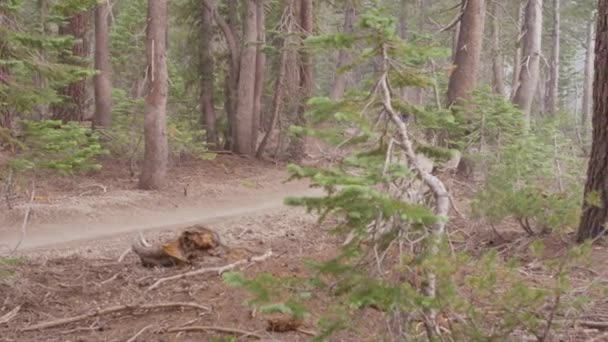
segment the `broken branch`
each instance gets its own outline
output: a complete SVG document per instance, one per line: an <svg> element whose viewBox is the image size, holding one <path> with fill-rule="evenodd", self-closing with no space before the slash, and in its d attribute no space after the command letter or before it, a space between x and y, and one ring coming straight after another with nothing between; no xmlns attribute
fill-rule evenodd
<svg viewBox="0 0 608 342"><path fill-rule="evenodd" d="M202 305L190 302L170 302L166 303L162 303L143 305L124 305L111 307L103 309L97 309L94 311L86 314L65 318L44 322L22 328L21 331L31 331L51 328L59 326L84 320L93 317L105 315L127 310L147 310L159 308L189 307L206 311L210 311L210 308Z"/></svg>
<svg viewBox="0 0 608 342"><path fill-rule="evenodd" d="M190 326L186 327L182 327L172 328L168 330L169 333L176 332L199 331L205 331L203 332L213 331L232 334L236 334L241 337L254 337L258 339L262 339L262 336L256 333L243 330L235 328L224 327L218 326Z"/></svg>
<svg viewBox="0 0 608 342"><path fill-rule="evenodd" d="M162 284L168 281L175 280L207 273L216 273L220 275L227 271L229 271L241 265L245 264L249 262L259 262L267 259L272 256L272 251L268 250L265 254L245 259L240 260L231 264L226 265L222 266L201 268L197 270L179 274L172 276L158 279L154 284L149 287L146 291L147 292L154 289L158 287Z"/></svg>

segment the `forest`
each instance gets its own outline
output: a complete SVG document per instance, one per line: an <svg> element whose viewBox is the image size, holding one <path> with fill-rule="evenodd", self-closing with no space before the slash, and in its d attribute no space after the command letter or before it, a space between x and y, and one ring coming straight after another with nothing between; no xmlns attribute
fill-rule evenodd
<svg viewBox="0 0 608 342"><path fill-rule="evenodd" d="M604 235L608 214L608 0L0 0L0 342L72 341L608 341L608 245Z"/></svg>

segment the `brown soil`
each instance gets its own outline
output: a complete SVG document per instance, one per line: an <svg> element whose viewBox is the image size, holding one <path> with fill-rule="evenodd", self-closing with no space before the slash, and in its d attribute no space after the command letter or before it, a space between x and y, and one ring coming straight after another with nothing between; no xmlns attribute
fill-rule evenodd
<svg viewBox="0 0 608 342"><path fill-rule="evenodd" d="M315 324L320 317L331 312L330 299L321 294L307 302L311 316L296 324L298 331L268 332L269 318L251 310L247 303L250 298L246 291L230 287L214 272L167 282L155 289L146 291L158 279L197 268L224 265L272 250L273 256L259 263L248 262L238 269L251 277L265 272L278 276L308 276L310 271L302 264L302 259L325 260L337 254L341 240L316 223L316 217L299 209L257 206L262 202L288 195L305 187L280 184L286 175L279 167L236 157L222 157L213 162L185 164L173 170L172 185L163 191L138 197L132 180L124 181L124 171L110 169L94 176L95 181L107 187L107 192L86 194L92 204L108 196L107 201L95 208L94 221L105 221L108 228L112 222L137 218L158 229L144 232L147 240L153 243L173 237L184 222L174 204L187 208L212 205L213 210L248 205L253 209L248 212L237 212L210 220L209 226L219 233L231 251L218 257L210 257L190 267L156 269L144 268L132 252L120 263L117 258L131 245L141 227L131 226L126 233L109 236L93 235L85 241L75 241L23 250L16 255L21 259L2 259L0 266L0 319L16 307L21 308L8 323L0 323L0 341L213 341L212 337L234 336L243 341L259 337L262 341L310 341L310 333L320 329ZM498 227L500 237L487 226L468 218L466 198L470 197L471 188L448 181L460 213L453 211L449 226L454 252L465 251L474 256L494 248L503 258L516 257L522 264L521 272L528 282L540 284L552 282L552 274L534 263L528 248L531 241L513 223ZM587 296L589 300L580 319L591 321L608 321L608 306L603 292L608 276L608 264L602 262L579 267L569 278L577 296ZM62 210L65 199L81 194L85 178L74 181L51 179L38 187L59 200L46 216L59 227L77 227L85 221L80 210ZM330 341L390 341L386 321L380 312L370 308L356 314L348 329L333 336ZM600 328L578 326L559 330L559 336L553 336L548 341L608 341L608 335ZM36 324L85 314L120 305L135 306L130 309L85 319L51 328L28 331L23 330ZM566 234L545 237L545 258L554 258L563 254L571 242ZM241 334L212 331L169 332L174 329L192 325L242 330ZM39 215L31 225L26 239L44 236L45 228ZM183 223L175 225L154 224L154 211ZM604 245L593 247L591 260L607 260L608 253ZM111 205L119 192L127 195L129 207ZM189 307L149 308L161 303L190 303ZM241 170L237 173L224 173L222 164L232 163L228 169ZM592 281L602 286L596 288L586 287ZM188 186L188 197L183 196L183 186ZM3 235L8 229L0 229L0 241ZM207 308L192 308L193 304ZM242 332L256 335L242 336ZM129 340L139 332L139 337Z"/></svg>

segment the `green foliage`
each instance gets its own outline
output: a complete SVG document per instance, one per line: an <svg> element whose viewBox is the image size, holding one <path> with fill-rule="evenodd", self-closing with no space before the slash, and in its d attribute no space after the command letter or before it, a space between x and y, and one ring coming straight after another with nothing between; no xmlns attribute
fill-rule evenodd
<svg viewBox="0 0 608 342"><path fill-rule="evenodd" d="M19 172L31 170L36 171L45 169L52 170L64 175L93 170L99 170L102 166L95 161L104 151L100 143L98 134L75 122L63 123L53 120L31 121L21 121L23 132L21 142L25 148L19 153L18 157L12 160L10 166Z"/></svg>
<svg viewBox="0 0 608 342"><path fill-rule="evenodd" d="M580 167L580 161L571 148L574 144L549 123L545 126L530 132L521 134L509 144L500 147L491 155L482 153L481 157L489 164L488 174L484 184L473 205L474 213L493 224L499 223L508 217L515 218L529 234L557 230L561 231L575 227L580 216L580 205L582 197L583 171Z"/></svg>

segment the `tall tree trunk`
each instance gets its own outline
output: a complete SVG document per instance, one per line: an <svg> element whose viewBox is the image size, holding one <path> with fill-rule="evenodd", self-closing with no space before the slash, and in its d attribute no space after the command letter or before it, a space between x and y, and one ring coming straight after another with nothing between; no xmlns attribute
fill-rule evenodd
<svg viewBox="0 0 608 342"><path fill-rule="evenodd" d="M254 115L253 109L254 105L256 73L257 37L257 9L256 0L247 0L243 23L244 27L244 34L243 38L244 44L241 53L236 118L236 139L234 149L235 152L242 155L253 155L255 148L252 129L253 125Z"/></svg>
<svg viewBox="0 0 608 342"><path fill-rule="evenodd" d="M608 216L608 34L608 0L599 0L597 17L595 53L595 77L593 88L594 109L592 122L593 126L593 140L587 175L583 208L577 238L579 242L597 237L605 233Z"/></svg>
<svg viewBox="0 0 608 342"><path fill-rule="evenodd" d="M588 129L587 127L589 118L591 118L593 107L593 88L594 66L594 28L596 11L594 11L587 25L586 50L585 58L584 83L582 105L582 110L581 127L583 136L587 136Z"/></svg>
<svg viewBox="0 0 608 342"><path fill-rule="evenodd" d="M463 0L463 14L460 23L460 29L456 54L454 58L455 67L450 76L447 93L447 103L449 107L456 103L461 99L468 99L476 85L478 71L481 53L483 30L484 26L485 10L484 0Z"/></svg>
<svg viewBox="0 0 608 342"><path fill-rule="evenodd" d="M261 119L262 105L262 97L264 88L266 56L264 51L266 38L265 33L265 16L263 0L257 0L256 9L256 26L257 36L256 55L255 78L254 100L252 130L252 137L253 151L256 151Z"/></svg>
<svg viewBox="0 0 608 342"><path fill-rule="evenodd" d="M225 137L224 148L228 150L234 150L234 145L236 137L236 116L238 92L239 73L240 63L240 49L238 42L240 38L237 31L238 21L238 0L226 0L226 4L229 10L226 20L219 14L217 9L207 0L203 0L203 5L213 13L213 17L223 34L228 48L229 58L228 68L224 82L224 106L227 117L227 129L225 133Z"/></svg>
<svg viewBox="0 0 608 342"><path fill-rule="evenodd" d="M558 102L559 78L560 50L560 0L553 0L553 19L552 42L552 49L549 76L546 95L547 93L545 109L548 114L555 115L558 110L559 103Z"/></svg>
<svg viewBox="0 0 608 342"><path fill-rule="evenodd" d="M56 106L53 111L53 119L60 119L65 122L70 121L83 121L86 108L86 79L73 82L59 91L59 92L65 99L64 103ZM67 23L59 27L59 34L73 36L76 41L73 47L71 56L61 56L63 62L71 64L82 64L81 60L76 61L71 60L72 56L81 59L88 57L89 53L89 41L85 38L89 23L90 11L83 11L68 19Z"/></svg>
<svg viewBox="0 0 608 342"><path fill-rule="evenodd" d="M98 72L94 79L95 105L95 110L93 118L93 127L109 127L111 123L112 109L112 87L110 77L109 42L108 18L109 10L107 2L103 1L98 4L95 10L95 68Z"/></svg>
<svg viewBox="0 0 608 342"><path fill-rule="evenodd" d="M506 93L505 84L504 67L502 51L500 44L500 20L502 12L498 4L492 0L490 9L491 11L491 46L493 78L492 83L494 92L499 95L505 97Z"/></svg>
<svg viewBox="0 0 608 342"><path fill-rule="evenodd" d="M166 107L168 92L168 73L166 59L167 8L167 0L148 0L148 18L147 23L146 46L149 81L149 87L145 105L144 122L144 130L145 148L142 172L139 181L139 189L158 189L165 184L168 164L168 146L166 124Z"/></svg>
<svg viewBox="0 0 608 342"><path fill-rule="evenodd" d="M201 123L203 123L206 130L206 135L207 143L213 148L218 148L218 141L216 127L216 115L214 105L214 83L215 77L214 73L215 67L213 53L213 48L214 30L212 22L212 13L210 9L203 5L201 7L200 36L201 40L200 45L200 61L201 83L200 105L201 111Z"/></svg>
<svg viewBox="0 0 608 342"><path fill-rule="evenodd" d="M524 23L522 30L523 35L522 42L522 67L519 76L519 84L516 90L513 102L521 109L524 114L526 123L529 127L530 121L530 115L533 99L538 85L539 75L539 66L541 51L542 27L542 12L543 0L528 0L526 5Z"/></svg>
<svg viewBox="0 0 608 342"><path fill-rule="evenodd" d="M521 34L525 31L523 27L524 23L526 2L524 0L520 0L518 8L518 36L515 43L516 48L515 53L513 57L513 71L511 85L511 91L510 98L513 100L515 96L516 92L519 87L519 80L522 63L521 59L522 55L522 41L523 37Z"/></svg>
<svg viewBox="0 0 608 342"><path fill-rule="evenodd" d="M343 97L350 77L350 72L346 72L341 69L349 65L352 59L350 52L345 49L341 49L338 54L337 69L336 75L330 91L330 98L334 99L339 99ZM354 32L354 25L356 17L356 12L353 0L346 0L344 4L344 22L342 32L346 34L350 34ZM400 27L401 31L404 28Z"/></svg>
<svg viewBox="0 0 608 342"><path fill-rule="evenodd" d="M313 59L311 53L302 46L300 53L301 66L300 67L300 78L299 82L301 94L294 122L295 125L301 126L306 123L304 115L306 107L306 102L313 93L314 87L314 68ZM302 40L311 36L313 31L313 0L300 0L299 13L299 25L302 32ZM305 155L305 143L303 138L299 137L292 140L289 147L289 158L297 162L302 161Z"/></svg>

